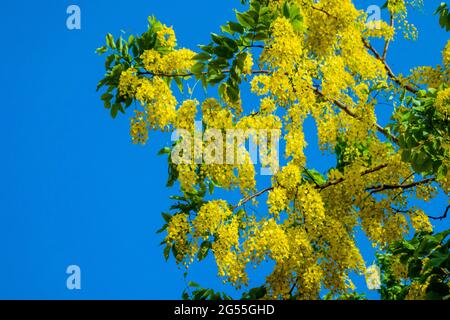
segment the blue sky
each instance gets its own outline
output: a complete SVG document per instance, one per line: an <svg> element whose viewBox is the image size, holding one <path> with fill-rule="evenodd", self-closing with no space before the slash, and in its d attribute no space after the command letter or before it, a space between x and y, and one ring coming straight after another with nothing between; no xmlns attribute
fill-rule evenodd
<svg viewBox="0 0 450 320"><path fill-rule="evenodd" d="M155 156L158 150L169 143L169 135L153 133L146 147L131 145L127 117L120 117L113 121L103 107L95 87L104 72L102 59L93 53L101 45L107 32L118 34L122 28L128 33L139 33L145 30L148 15L155 15L163 22L174 27L181 45L192 48L199 44L208 42L209 32L218 31L221 23L233 18L232 8L240 6L238 0L147 1L75 0L48 0L43 2L2 1L0 25L3 32L0 83L3 113L0 119L0 134L2 153L0 160L0 298L59 299L178 299L184 287L183 272L172 262L165 262L159 243L162 238L154 233L162 224L160 213L170 206L168 198L175 191L165 188L167 173L166 159ZM439 29L436 18L431 15L436 2L411 16L421 32L418 42L395 41L388 58L395 72L405 72L417 64L434 65L440 62L440 53L449 35ZM209 287L222 288L211 260L204 265L193 267L189 278ZM66 267L73 264L80 265L82 273L82 290L69 291L66 287ZM66 28L66 9L71 3L81 7L82 29L70 31ZM310 149L311 160L323 169L327 167L316 150ZM445 207L446 199L441 196L430 208L440 212ZM371 263L371 250L361 237L364 254ZM363 282L357 281L361 289L365 288ZM448 221L437 227L443 228ZM369 293L375 299L377 294Z"/></svg>

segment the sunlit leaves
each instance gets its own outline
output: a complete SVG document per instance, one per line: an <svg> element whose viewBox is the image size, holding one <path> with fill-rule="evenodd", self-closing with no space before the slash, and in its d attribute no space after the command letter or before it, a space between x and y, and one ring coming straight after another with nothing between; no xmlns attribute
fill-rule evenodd
<svg viewBox="0 0 450 320"><path fill-rule="evenodd" d="M397 300L402 300L412 293L414 287L423 286L423 291L424 295L420 298L425 299L440 300L449 298L450 290L448 283L448 275L450 271L450 240L448 237L450 234L450 230L435 234L425 233L418 233L409 241L405 240L394 244L389 247L386 253L378 255L378 261L382 270L382 281L383 285L381 291L382 299ZM406 273L407 282L402 281L395 275L394 270L400 268L394 266L399 263Z"/></svg>
<svg viewBox="0 0 450 320"><path fill-rule="evenodd" d="M406 100L408 107L402 107L398 109L395 118L396 122L391 125L394 132L398 134L398 139L404 161L410 162L416 172L430 175L434 174L440 177L445 176L448 170L445 160L446 155L444 145L448 140L450 136L450 129L449 121L440 114L435 107L435 103L438 89L421 90L416 97L408 96Z"/></svg>

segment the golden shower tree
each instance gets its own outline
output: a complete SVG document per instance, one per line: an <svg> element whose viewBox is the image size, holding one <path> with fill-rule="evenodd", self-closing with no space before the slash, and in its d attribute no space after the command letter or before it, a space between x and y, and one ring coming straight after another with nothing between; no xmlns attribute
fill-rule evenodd
<svg viewBox="0 0 450 320"><path fill-rule="evenodd" d="M441 213L428 212L410 203L416 199L431 201L437 192L449 192L449 152L450 90L447 86L450 74L450 42L443 50L442 64L436 67L416 67L407 75L397 74L389 65L388 52L393 40L399 37L415 38L418 32L407 20L407 6L419 1L389 0L384 7L389 16L388 21L370 20L365 10L358 10L351 0L250 0L244 12L236 12L236 20L223 24L220 34L211 34L211 43L199 46L196 52L178 46L174 30L150 17L148 28L142 35L116 39L108 33L105 46L98 49L99 54L109 53L106 59L107 73L98 85L105 90L101 98L113 117L132 108L131 133L133 143L146 144L151 130L170 131L183 130L171 147L160 151L168 156L169 186L179 186L182 195L173 197L171 212L162 214L166 222L160 231L165 233L164 252L167 259L171 252L179 264L186 267L212 253L216 262L219 276L237 288L248 285L248 266L257 266L264 261L273 261L273 268L257 297L289 299L317 299L324 289L334 296L345 294L353 289L349 273L365 273L365 263L355 242L355 231L361 228L374 245L382 249L404 238L411 228L418 232L432 232L429 216L440 218ZM268 141L281 137L283 163L279 169L275 148L268 147L262 157L262 165L273 169L274 174L270 185L257 189L256 169L247 150L241 146L236 148L244 161L226 162L227 153L219 154L222 163L208 162L208 154L200 161L175 162L173 150L196 134L195 120L201 120L203 134L209 128L223 133L228 130L269 130ZM335 156L336 165L323 174L308 166L305 151L308 141L303 126L306 118L315 119L320 150L327 156ZM198 150L218 142L217 137L188 143L182 154L192 156ZM241 194L241 200L233 203L214 196L218 188ZM199 101L193 98L198 83L207 90L209 98ZM259 105L247 105L241 98L244 92L258 97ZM375 110L390 116L390 124L382 125ZM255 139L249 134L244 140Z"/></svg>

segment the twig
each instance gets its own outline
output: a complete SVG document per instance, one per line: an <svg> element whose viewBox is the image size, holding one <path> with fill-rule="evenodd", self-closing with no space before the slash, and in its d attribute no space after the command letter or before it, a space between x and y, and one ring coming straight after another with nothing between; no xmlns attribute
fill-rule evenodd
<svg viewBox="0 0 450 320"><path fill-rule="evenodd" d="M403 84L400 80L394 73L391 68L379 53L371 45L367 40L363 38L362 40L364 44L365 47L371 51L378 60L382 62L390 78L396 83L403 88L407 90L412 93L416 94L419 90L407 84Z"/></svg>
<svg viewBox="0 0 450 320"><path fill-rule="evenodd" d="M448 206L447 207L443 215L439 217L437 217L429 216L430 219L437 220L442 220L446 219L450 210L450 205Z"/></svg>
<svg viewBox="0 0 450 320"><path fill-rule="evenodd" d="M239 201L238 205L233 206L233 210L237 209L237 208L241 207L250 201L268 192L272 191L274 188L273 186L264 189ZM316 189L321 191L327 188L341 183L345 181L345 178L341 178L335 181L326 183L322 185L316 185ZM376 172L385 168L389 165L383 164L376 167L367 170L361 173L361 176L363 176Z"/></svg>
<svg viewBox="0 0 450 320"><path fill-rule="evenodd" d="M140 72L137 74L142 75L147 75L161 77L188 77L196 75L207 75L207 72L195 73L189 72L176 74L164 73L145 71L147 72ZM271 72L267 70L252 70L251 73L254 74L270 74ZM232 71L228 69L220 71L223 73L229 73Z"/></svg>
<svg viewBox="0 0 450 320"><path fill-rule="evenodd" d="M330 102L334 104L340 109L353 118L361 120L354 112L349 109L350 108L339 101L338 101L334 99L331 99L325 96L319 89L315 88L314 89L314 90L317 94ZM387 131L387 130L377 123L376 122L375 126L378 132L379 132L394 143L398 144L398 139Z"/></svg>
<svg viewBox="0 0 450 320"><path fill-rule="evenodd" d="M233 207L233 211L234 210L244 205L248 202L262 195L267 192L271 191L275 188L273 187L269 187L267 188L262 190L241 200L238 204Z"/></svg>
<svg viewBox="0 0 450 320"><path fill-rule="evenodd" d="M385 45L383 51L382 60L385 61L387 56L387 54L389 47L391 39L387 39L385 43ZM391 13L390 18L390 27L394 28L394 17Z"/></svg>
<svg viewBox="0 0 450 320"><path fill-rule="evenodd" d="M339 179L336 179L338 180L328 182L320 187L320 191L321 191L329 187L334 186L341 183L345 181L344 177ZM381 170L387 167L389 165L385 164L381 164L383 165L380 165L371 169L369 169L365 171L360 175L363 176L364 176Z"/></svg>
<svg viewBox="0 0 450 320"><path fill-rule="evenodd" d="M366 191L370 191L371 194L378 193L387 190L404 189L402 190L409 189L410 189L423 184L427 184L435 181L437 179L435 178L430 178L408 184L392 185L383 185L371 187L367 188Z"/></svg>

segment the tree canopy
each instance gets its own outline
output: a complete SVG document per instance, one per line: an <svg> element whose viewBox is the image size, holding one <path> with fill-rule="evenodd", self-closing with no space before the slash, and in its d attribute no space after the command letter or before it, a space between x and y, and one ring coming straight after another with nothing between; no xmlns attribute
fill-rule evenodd
<svg viewBox="0 0 450 320"><path fill-rule="evenodd" d="M168 186L179 188L180 194L172 197L173 204L164 216L164 255L168 260L171 254L183 268L212 254L217 265L218 276L237 288L248 286L248 267L257 267L264 261L273 261L273 267L262 286L248 291L244 298L318 299L325 290L329 297L357 298L349 274L366 272L366 265L355 240L356 230L362 230L375 247L386 254L380 261L382 266L392 266L393 255L403 252L409 259L402 258L411 282L405 292L391 272L386 278L397 286L396 296L415 298L434 298L427 288L431 285L442 297L448 294L448 242L443 246L444 238L433 242L442 256L427 252L430 263L415 262L419 243L432 236L433 229L430 219L444 219L449 209L434 213L413 204L418 200L431 201L440 192L448 196L450 176L449 124L450 120L450 40L438 55L442 55L441 64L435 67L418 65L405 75L398 74L390 67L388 54L394 38L416 39L418 31L408 20L408 9L422 5L421 1L389 0L381 8L389 17L388 21L372 18L371 13L356 8L351 0L243 0L246 11L236 11L235 20L224 23L219 34L211 33L211 42L194 50L178 47L174 29L150 16L145 33L116 38L111 33L106 36L106 45L96 50L106 56L106 74L97 88L104 91L101 98L112 117L132 111L130 132L133 143L144 144L152 140L151 130L178 133L172 145L161 150L160 154L168 157ZM335 156L336 164L323 174L307 163L306 146L313 140L305 134L304 121L312 118L317 128L318 146L326 156ZM270 184L257 190L258 171L246 144L262 141L256 137L264 131L267 147L260 149L261 166L274 173ZM442 277L428 281L421 279L423 265L437 267ZM443 3L437 10L441 27L449 29L449 10ZM229 129L245 134L242 142L231 140L232 148L220 151L230 141L225 134ZM222 294L201 288L192 298L229 298ZM217 189L240 195L241 200L234 202L216 197ZM201 85L206 91L207 98L200 102L194 96ZM409 243L404 239L413 230L419 239ZM395 294L382 288L385 299ZM246 95L252 95L257 104L247 102ZM379 118L389 118L389 123L382 125ZM187 161L175 161L180 154Z"/></svg>

